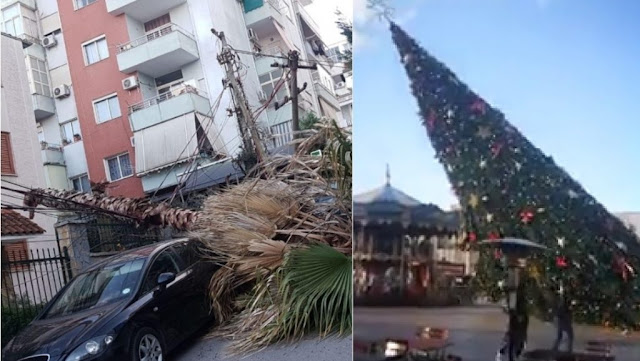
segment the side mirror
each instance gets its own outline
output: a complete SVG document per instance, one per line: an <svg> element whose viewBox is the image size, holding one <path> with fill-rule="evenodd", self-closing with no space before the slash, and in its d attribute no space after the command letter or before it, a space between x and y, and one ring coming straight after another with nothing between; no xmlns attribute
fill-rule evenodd
<svg viewBox="0 0 640 361"><path fill-rule="evenodd" d="M159 288L159 291L163 291L165 290L167 285L173 281L175 280L175 274L171 272L167 272L165 273L161 273L158 277L157 284Z"/></svg>

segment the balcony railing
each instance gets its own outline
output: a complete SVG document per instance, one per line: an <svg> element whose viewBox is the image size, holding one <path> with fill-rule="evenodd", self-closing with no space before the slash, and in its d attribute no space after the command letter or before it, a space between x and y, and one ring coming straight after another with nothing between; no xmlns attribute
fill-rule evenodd
<svg viewBox="0 0 640 361"><path fill-rule="evenodd" d="M147 99L141 102L129 106L128 111L129 114L140 110L145 109L163 102L169 99L176 97L180 95L189 93L199 95L203 97L208 98L207 93L194 87L194 86L186 84L175 88L165 93L159 95L155 97Z"/></svg>
<svg viewBox="0 0 640 361"><path fill-rule="evenodd" d="M292 122L293 121L289 120L284 122L271 126L271 130L274 147L278 148L287 144L291 142L293 138L292 135Z"/></svg>
<svg viewBox="0 0 640 361"><path fill-rule="evenodd" d="M165 36L174 32L178 32L194 40L193 35L184 29L177 25L172 23L168 23L147 33L143 36L123 44L118 45L117 53L122 53L142 45L159 38Z"/></svg>

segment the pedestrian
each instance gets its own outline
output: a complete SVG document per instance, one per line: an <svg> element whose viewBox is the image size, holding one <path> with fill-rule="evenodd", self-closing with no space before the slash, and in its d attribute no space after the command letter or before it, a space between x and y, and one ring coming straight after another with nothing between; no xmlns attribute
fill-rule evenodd
<svg viewBox="0 0 640 361"><path fill-rule="evenodd" d="M525 283L521 282L518 287L516 294L516 303L515 308L509 310L509 325L504 337L502 345L496 355L496 361L502 361L505 354L509 355L506 360L511 361L517 359L522 354L526 347L528 332L529 319L528 308L528 301L526 297L526 290Z"/></svg>
<svg viewBox="0 0 640 361"><path fill-rule="evenodd" d="M562 286L556 297L555 308L555 323L557 331L556 339L552 350L557 353L564 334L566 334L568 339L568 352L572 353L574 336L573 330L571 306L562 288Z"/></svg>

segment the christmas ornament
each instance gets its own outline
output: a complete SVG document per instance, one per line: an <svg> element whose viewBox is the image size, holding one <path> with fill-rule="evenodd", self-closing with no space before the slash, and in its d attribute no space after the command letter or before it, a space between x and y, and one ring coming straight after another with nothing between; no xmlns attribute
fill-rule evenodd
<svg viewBox="0 0 640 361"><path fill-rule="evenodd" d="M530 223L532 221L534 217L534 213L532 211L528 210L523 210L520 214L521 221L526 224Z"/></svg>
<svg viewBox="0 0 640 361"><path fill-rule="evenodd" d="M556 266L560 268L565 268L568 266L567 262L566 257L562 256L557 256L556 259Z"/></svg>
<svg viewBox="0 0 640 361"><path fill-rule="evenodd" d="M564 237L560 237L558 238L557 239L558 244L562 249L565 245L565 239Z"/></svg>
<svg viewBox="0 0 640 361"><path fill-rule="evenodd" d="M499 155L501 151L503 146L502 143L496 143L491 146L491 152L493 156L493 158L495 158Z"/></svg>
<svg viewBox="0 0 640 361"><path fill-rule="evenodd" d="M471 105L470 109L474 112L479 114L484 115L486 111L486 105L482 99L477 98Z"/></svg>
<svg viewBox="0 0 640 361"><path fill-rule="evenodd" d="M479 165L482 169L486 168L487 163L486 160L482 159L484 160L481 160Z"/></svg>
<svg viewBox="0 0 640 361"><path fill-rule="evenodd" d="M491 132L489 127L487 126L480 126L478 129L477 136L483 139L486 139L490 137L491 136Z"/></svg>
<svg viewBox="0 0 640 361"><path fill-rule="evenodd" d="M435 111L432 109L430 109L427 121L427 126L429 131L433 130L433 128L437 119L437 115Z"/></svg>
<svg viewBox="0 0 640 361"><path fill-rule="evenodd" d="M516 161L515 164L516 170L518 170L518 171L522 168L522 164Z"/></svg>
<svg viewBox="0 0 640 361"><path fill-rule="evenodd" d="M496 240L500 238L499 234L496 232L490 232L488 235L488 239L491 240Z"/></svg>
<svg viewBox="0 0 640 361"><path fill-rule="evenodd" d="M477 240L477 236L475 232L471 232L468 237L469 239L469 241L474 242Z"/></svg>
<svg viewBox="0 0 640 361"><path fill-rule="evenodd" d="M469 199L468 204L474 209L476 208L479 202L478 197L477 195L473 194L472 193Z"/></svg>
<svg viewBox="0 0 640 361"><path fill-rule="evenodd" d="M453 118L455 114L454 110L450 109L448 109L447 112L447 117L449 118Z"/></svg>
<svg viewBox="0 0 640 361"><path fill-rule="evenodd" d="M570 198L574 199L578 197L578 193L571 189L567 192Z"/></svg>
<svg viewBox="0 0 640 361"><path fill-rule="evenodd" d="M494 215L493 217L493 214L489 213L487 213L486 218L488 223L491 223L493 219Z"/></svg>
<svg viewBox="0 0 640 361"><path fill-rule="evenodd" d="M502 251L499 249L495 249L494 253L494 257L497 261L498 260L502 258Z"/></svg>

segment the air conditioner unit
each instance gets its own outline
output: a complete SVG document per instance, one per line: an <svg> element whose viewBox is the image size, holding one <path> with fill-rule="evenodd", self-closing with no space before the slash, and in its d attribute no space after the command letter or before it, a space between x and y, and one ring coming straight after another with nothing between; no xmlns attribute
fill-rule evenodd
<svg viewBox="0 0 640 361"><path fill-rule="evenodd" d="M259 40L255 32L252 28L249 28L248 31L248 35L250 40L254 41L258 41Z"/></svg>
<svg viewBox="0 0 640 361"><path fill-rule="evenodd" d="M336 88L338 89L342 88L346 86L345 82L339 82L336 84Z"/></svg>
<svg viewBox="0 0 640 361"><path fill-rule="evenodd" d="M124 90L134 89L134 88L138 87L138 81L136 77L137 76L131 76L122 80L122 86Z"/></svg>
<svg viewBox="0 0 640 361"><path fill-rule="evenodd" d="M62 98L66 97L70 95L70 90L69 86L65 85L61 85L57 87L55 87L53 93L55 98Z"/></svg>
<svg viewBox="0 0 640 361"><path fill-rule="evenodd" d="M50 48L56 46L57 44L57 40L53 34L43 37L42 44L45 48Z"/></svg>

